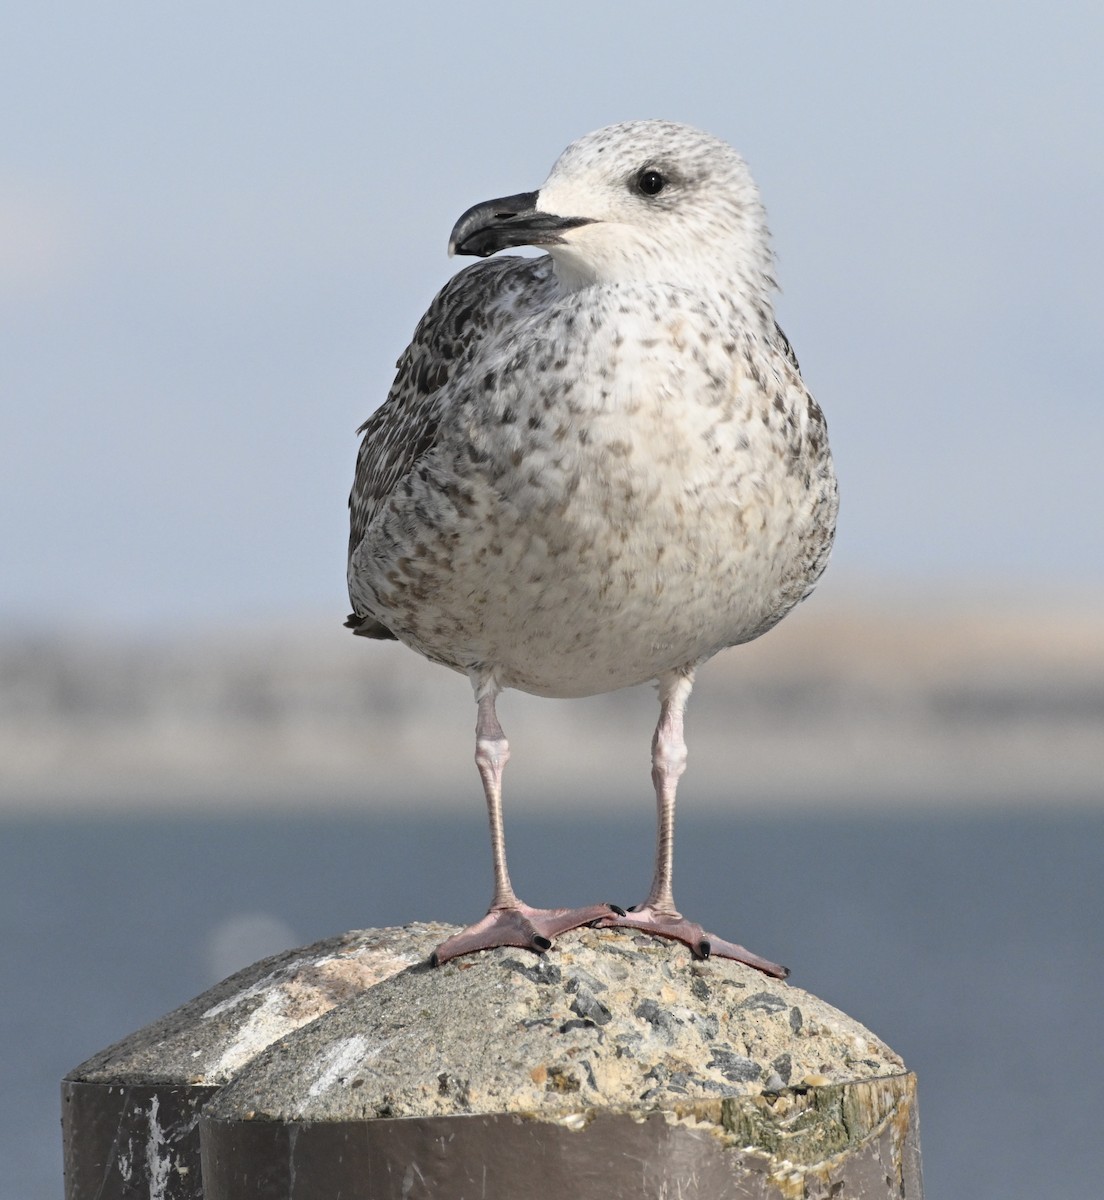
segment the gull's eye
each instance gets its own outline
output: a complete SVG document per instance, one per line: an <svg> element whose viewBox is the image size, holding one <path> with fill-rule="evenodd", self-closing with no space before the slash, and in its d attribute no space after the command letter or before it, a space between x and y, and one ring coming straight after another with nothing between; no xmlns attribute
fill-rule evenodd
<svg viewBox="0 0 1104 1200"><path fill-rule="evenodd" d="M639 172L634 181L635 190L645 196L654 196L663 190L667 183L667 179L657 170L649 168Z"/></svg>

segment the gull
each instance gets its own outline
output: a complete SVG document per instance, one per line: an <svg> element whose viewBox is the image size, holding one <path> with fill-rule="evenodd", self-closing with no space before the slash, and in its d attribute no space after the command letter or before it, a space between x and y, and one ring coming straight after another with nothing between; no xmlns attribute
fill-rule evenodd
<svg viewBox="0 0 1104 1200"><path fill-rule="evenodd" d="M424 656L470 677L477 707L475 755L489 816L495 891L487 915L437 948L435 963L504 944L544 952L558 934L586 924L634 929L685 943L696 957L724 955L781 978L787 969L706 931L675 907L672 873L676 787L687 763L683 716L697 667L717 653L765 634L809 594L828 563L839 500L823 414L803 383L797 359L773 314L773 258L760 195L743 159L726 142L682 124L648 120L615 124L578 139L564 151L539 189L474 205L452 229L449 252L485 259L457 273L433 300L401 358L389 396L364 425L350 502L349 625L362 637L397 639ZM495 707L503 688L563 699L603 693L651 681L658 683L660 711L651 749L658 822L654 874L646 899L634 908L536 909L518 899L506 865L501 783L510 750ZM514 247L539 247L540 257L488 257Z"/></svg>

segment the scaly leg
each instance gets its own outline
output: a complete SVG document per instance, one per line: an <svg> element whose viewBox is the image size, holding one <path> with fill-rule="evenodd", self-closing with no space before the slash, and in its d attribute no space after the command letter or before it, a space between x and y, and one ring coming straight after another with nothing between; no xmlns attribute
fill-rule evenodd
<svg viewBox="0 0 1104 1200"><path fill-rule="evenodd" d="M599 923L603 927L627 927L685 943L698 959L712 955L734 959L777 978L786 978L789 970L756 955L741 946L704 932L702 926L683 917L674 904L672 881L675 809L677 784L686 767L687 751L684 735L684 713L693 683L693 670L668 672L659 678L661 710L652 745L652 776L657 802L657 836L655 866L651 888L645 901L629 910L624 916L608 916Z"/></svg>
<svg viewBox="0 0 1104 1200"><path fill-rule="evenodd" d="M509 757L509 745L496 715L495 702L498 690L486 677L476 681L478 712L476 730L476 762L482 779L488 812L494 873L494 893L487 916L439 945L431 958L435 966L462 955L500 946L515 946L541 953L549 949L556 934L591 923L619 911L607 904L575 909L535 909L521 902L514 891L507 868L502 809L501 784L503 770Z"/></svg>

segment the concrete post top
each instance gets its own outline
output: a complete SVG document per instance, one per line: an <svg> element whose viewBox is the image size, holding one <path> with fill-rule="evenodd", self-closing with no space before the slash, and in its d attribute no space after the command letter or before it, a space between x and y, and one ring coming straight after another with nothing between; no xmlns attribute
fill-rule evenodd
<svg viewBox="0 0 1104 1200"><path fill-rule="evenodd" d="M436 945L458 930L454 925L416 922L405 926L353 931L269 957L239 971L197 997L90 1058L68 1074L67 1080L98 1084L149 1085L172 1084L217 1087L225 1084L263 1048L394 974L426 960Z"/></svg>
<svg viewBox="0 0 1104 1200"><path fill-rule="evenodd" d="M377 983L261 1051L221 1089L204 1111L211 1120L304 1122L513 1113L565 1121L585 1121L590 1111L686 1111L707 1102L900 1076L905 1072L901 1059L864 1026L808 993L728 960L694 961L683 947L625 930L583 929L561 937L554 951L542 957L505 947L431 969L421 962Z"/></svg>
<svg viewBox="0 0 1104 1200"><path fill-rule="evenodd" d="M673 1195L738 1200L845 1195L921 1200L916 1084L896 1054L863 1026L810 994L729 960L694 961L682 946L623 929L570 931L544 956L502 948L430 968L427 957L453 926L417 924L353 932L258 962L71 1071L62 1088L67 1200L123 1200L140 1192L175 1200L234 1200L242 1195L401 1200L481 1194L492 1200L571 1195L581 1200L626 1200Z"/></svg>

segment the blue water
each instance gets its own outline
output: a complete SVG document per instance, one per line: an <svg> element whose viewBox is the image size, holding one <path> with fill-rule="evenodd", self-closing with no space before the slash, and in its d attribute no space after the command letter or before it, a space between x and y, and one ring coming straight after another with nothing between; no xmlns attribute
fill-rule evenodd
<svg viewBox="0 0 1104 1200"><path fill-rule="evenodd" d="M680 819L676 892L682 909L716 931L792 966L793 982L830 1000L885 1038L920 1076L923 1155L928 1200L1079 1200L1100 1195L1104 1156L1097 1096L1104 1073L1104 900L1104 815L872 818L695 816L688 804ZM488 858L482 817L312 818L305 802L303 817L10 820L0 822L0 996L0 1200L54 1200L62 1194L57 1082L85 1057L206 988L231 967L223 935L244 915L262 915L291 942L303 943L350 928L433 918L458 921L479 915L489 895ZM626 818L557 819L508 813L511 868L520 893L533 904L640 900L650 875L650 815L633 809ZM258 943L237 947L249 959L279 947Z"/></svg>

